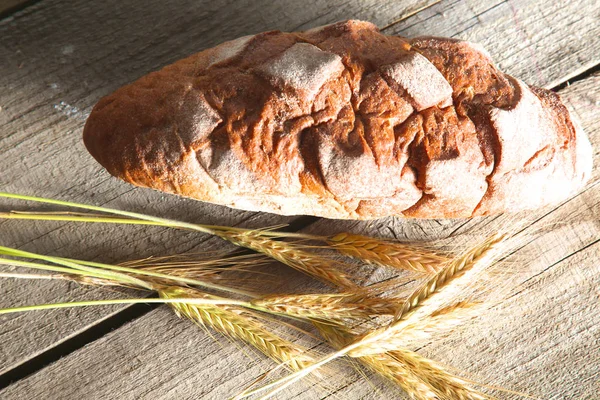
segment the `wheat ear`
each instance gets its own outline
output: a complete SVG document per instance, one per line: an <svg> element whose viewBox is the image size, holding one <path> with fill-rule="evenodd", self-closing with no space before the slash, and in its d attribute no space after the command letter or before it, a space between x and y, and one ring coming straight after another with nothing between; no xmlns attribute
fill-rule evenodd
<svg viewBox="0 0 600 400"><path fill-rule="evenodd" d="M456 400L485 400L491 398L472 388L470 382L467 381L447 372L444 368L434 361L421 356L414 352L403 348L399 348L393 352L387 353L412 371L419 374L417 375L438 394L438 398Z"/></svg>
<svg viewBox="0 0 600 400"><path fill-rule="evenodd" d="M368 263L396 268L421 273L434 273L439 270L441 266L449 260L448 258L434 253L403 244L386 241L370 237L348 233L341 233L326 239L327 244L328 243L341 253L366 262Z"/></svg>
<svg viewBox="0 0 600 400"><path fill-rule="evenodd" d="M410 312L414 314L415 310L422 306L426 299L457 277L464 276L464 272L474 269L475 266L484 267L493 262L498 254L495 250L501 242L505 239L506 235L495 235L456 258L427 281L423 287L410 296L397 314L395 319L389 326L378 329L356 340L339 350L325 357L303 369L267 385L253 392L255 393L273 388L265 397L272 396L291 384L323 366L329 362L344 356L358 348L378 342L383 342L391 337L395 332L403 327L406 323L403 318Z"/></svg>
<svg viewBox="0 0 600 400"><path fill-rule="evenodd" d="M438 364L413 352L403 348L397 348L392 352L364 355L356 358L374 372L399 385L413 400L437 400L441 399L456 400L483 400L489 398L472 388L467 381L451 374ZM335 348L340 349L353 342L356 336L349 328L339 325L322 324L318 322L314 324L319 330L324 338Z"/></svg>
<svg viewBox="0 0 600 400"><path fill-rule="evenodd" d="M359 347L347 354L352 357L360 357L364 356L384 353L398 349L416 341L422 341L430 339L433 334L444 332L448 332L480 314L480 303L459 302L439 310L432 314L409 323L403 324L401 328L394 329L389 336L377 341L368 343Z"/></svg>
<svg viewBox="0 0 600 400"><path fill-rule="evenodd" d="M376 308L367 303L353 302L355 295L346 293L340 293L338 294L314 294L292 295L277 295L265 297L253 300L252 304L271 312L306 318L320 319L339 322L344 319L365 319L372 316L372 311Z"/></svg>
<svg viewBox="0 0 600 400"><path fill-rule="evenodd" d="M381 354L377 354L360 357L360 361L373 371L393 382L399 386L408 394L411 399L420 400L439 400L440 398L434 390L418 375L405 364L388 354L385 353Z"/></svg>
<svg viewBox="0 0 600 400"><path fill-rule="evenodd" d="M351 289L357 287L338 267L340 263L300 249L292 243L271 239L262 234L258 231L247 231L243 232L223 230L221 231L216 231L215 234L237 245L251 249L264 254L291 267L326 283L333 284L344 289Z"/></svg>
<svg viewBox="0 0 600 400"><path fill-rule="evenodd" d="M424 318L438 309L441 302L439 298L440 290L461 276L466 272L475 268L479 269L489 265L497 254L496 250L498 245L506 238L500 234L489 238L480 244L475 246L459 256L432 277L408 298L403 304L392 323L388 326L377 329L365 335L346 349L358 356L367 349L371 352L380 352L376 349L384 350L395 344L398 333L415 321L420 321L417 317ZM429 312L425 312L428 308L432 308ZM420 310L420 315L415 314Z"/></svg>
<svg viewBox="0 0 600 400"><path fill-rule="evenodd" d="M169 303L178 316L187 318L203 326L208 326L225 335L246 342L277 362L282 363L294 371L300 370L310 365L314 360L305 349L286 340L269 331L257 321L237 312L235 308L230 306L196 305L181 303ZM157 291L162 298L185 298L204 297L207 296L195 290L178 287L166 287Z"/></svg>
<svg viewBox="0 0 600 400"><path fill-rule="evenodd" d="M495 261L495 257L499 254L498 249L500 244L506 239L506 235L499 234L490 237L481 243L475 246L453 260L445 266L433 276L407 299L399 310L395 317L395 322L407 316L408 312L412 312L424 305L422 303L435 293L440 291L447 284L460 277L466 272L477 266L481 269L486 267Z"/></svg>
<svg viewBox="0 0 600 400"><path fill-rule="evenodd" d="M434 391L405 365L390 355L384 353L380 354L368 355L359 357L358 360L374 372L400 386L412 399L419 400L438 400L439 398ZM326 324L315 322L314 324L318 329L327 342L337 349L341 349L353 341L356 336L352 331L344 326L338 325Z"/></svg>

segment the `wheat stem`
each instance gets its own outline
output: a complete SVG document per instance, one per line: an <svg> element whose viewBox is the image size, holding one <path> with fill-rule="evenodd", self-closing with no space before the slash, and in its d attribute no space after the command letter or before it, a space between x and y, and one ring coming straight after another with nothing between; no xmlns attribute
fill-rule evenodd
<svg viewBox="0 0 600 400"><path fill-rule="evenodd" d="M54 309L80 307L125 304L143 304L158 303L163 304L167 303L172 304L178 304L182 303L199 306L218 305L244 305L247 303L240 301L227 299L191 298L129 298L125 299L121 299L99 300L43 304L28 306L24 306L0 309L0 314L5 314L32 311L36 311Z"/></svg>
<svg viewBox="0 0 600 400"><path fill-rule="evenodd" d="M338 321L348 318L367 318L371 316L369 309L361 304L347 301L352 299L353 294L316 294L294 295L277 295L265 297L253 300L251 303L270 312L273 312L305 318L310 318L323 319L331 321Z"/></svg>
<svg viewBox="0 0 600 400"><path fill-rule="evenodd" d="M14 278L18 279L47 280L53 280L60 279L60 280L69 279L65 275L59 274L42 274L22 273L0 272L0 278Z"/></svg>
<svg viewBox="0 0 600 400"><path fill-rule="evenodd" d="M2 258L0 256L0 264L5 265L16 266L35 269L40 270L48 271L57 272L68 274L87 276L103 279L110 279L105 274L93 272L77 270L76 269L57 266L18 260Z"/></svg>
<svg viewBox="0 0 600 400"><path fill-rule="evenodd" d="M72 222L102 223L125 224L158 226L169 227L168 223L161 223L154 221L126 218L120 218L108 216L101 216L96 214L84 215L72 215L68 213L44 212L11 211L9 212L0 212L0 218L5 219L30 220L55 221Z"/></svg>
<svg viewBox="0 0 600 400"><path fill-rule="evenodd" d="M232 308L214 303L215 305L177 301L170 304L179 316L183 316L203 326L208 326L225 335L244 341L253 346L269 357L280 363L284 364L294 371L301 370L313 362L313 358L301 347L281 338L268 330L256 321L236 312ZM188 289L169 287L159 290L159 296L168 299L176 299L180 297L205 296L197 292L193 292Z"/></svg>
<svg viewBox="0 0 600 400"><path fill-rule="evenodd" d="M102 212L155 223L156 225L193 230L218 236L237 245L257 251L275 259L289 266L323 281L332 283L343 288L352 288L356 286L347 276L333 267L333 261L324 262L322 259L311 253L305 252L288 243L271 239L268 237L282 237L287 234L265 230L258 231L247 229L221 226L194 224L145 215L138 213L51 199L39 197L0 192L0 197L45 203ZM106 218L63 215L65 221L83 220L89 218L84 222L107 222ZM21 216L30 218L33 214L13 213L11 217L15 218ZM60 216L59 214L46 215L49 219L58 220Z"/></svg>
<svg viewBox="0 0 600 400"><path fill-rule="evenodd" d="M3 255L40 260L49 262L69 268L73 270L80 270L89 273L94 274L94 276L110 279L147 289L152 289L152 286L145 281L133 277L129 275L124 274L94 267L90 267L73 261L70 261L56 257L48 256L16 249L2 246L0 246L0 254Z"/></svg>

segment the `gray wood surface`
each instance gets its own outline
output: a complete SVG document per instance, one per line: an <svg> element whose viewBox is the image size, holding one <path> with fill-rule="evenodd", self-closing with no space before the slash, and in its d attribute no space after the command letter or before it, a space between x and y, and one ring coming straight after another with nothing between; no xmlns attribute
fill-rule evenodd
<svg viewBox="0 0 600 400"><path fill-rule="evenodd" d="M2 15L6 13L10 13L12 10L16 10L20 7L24 7L28 2L28 0L0 0L0 15Z"/></svg>
<svg viewBox="0 0 600 400"><path fill-rule="evenodd" d="M543 399L594 399L599 389L600 315L598 308L600 277L599 237L600 185L593 181L584 192L560 205L525 216L524 245L483 283L496 286L488 299L497 304L474 322L444 338L425 345L420 351L478 381L528 393ZM267 370L272 364L259 356L244 355L235 344L222 339L216 341L198 328L178 319L162 307L51 365L38 373L7 388L0 395L9 399L23 397L38 398L59 392L64 398L121 396L128 398L158 397L183 399L202 398L226 398ZM349 367L339 364L331 367L343 371L329 385L312 387L312 382L297 385L283 394L282 398L322 398L326 397L339 398L397 398L400 393L375 377L369 377L369 383ZM600 99L600 74L577 83L561 92L568 103L572 104L595 143L600 143L600 125L596 116ZM514 217L479 218L469 232L452 240L471 241L485 232L494 232L515 224ZM372 222L348 222L351 231L375 233L386 221ZM443 225L427 227L428 237L443 237L449 234ZM310 226L313 231L329 232L338 228L325 220ZM594 181L600 178L595 170ZM594 161L600 162L597 152ZM501 398L512 398L502 393ZM396 222L390 219L388 227Z"/></svg>
<svg viewBox="0 0 600 400"><path fill-rule="evenodd" d="M530 84L551 88L600 63L600 5L597 0L553 1L512 0L502 1L455 0L442 2L417 14L413 18L407 19L390 28L389 33L409 36L432 35L455 37L480 43L492 54L499 68L505 72L516 76Z"/></svg>
<svg viewBox="0 0 600 400"><path fill-rule="evenodd" d="M0 100L0 185L2 190L101 205L210 224L262 226L288 222L294 218L244 212L164 195L150 190L136 189L109 176L86 151L81 140L81 133L86 116L99 98L151 71L192 53L242 35L273 29L293 29L307 25L328 23L355 15L384 25L429 3L419 0L398 4L391 2L372 2L370 7L362 7L358 1L348 3L344 9L331 9L326 3L303 7L300 2L216 2L178 1L128 2L112 1L100 2L42 1L0 22L0 58L2 65ZM175 233L171 230L29 222L1 221L0 239L2 244L42 253L109 262L118 260L227 247L222 241L193 234ZM29 314L0 317L0 338L10 338L10 346L0 346L0 374L124 308L116 305L112 308L50 311L42 318ZM114 294L60 282L40 281L19 282L3 280L0 284L0 307L110 297ZM26 204L2 201L2 208L7 210L11 204L23 208Z"/></svg>
<svg viewBox="0 0 600 400"><path fill-rule="evenodd" d="M267 7L258 3L233 2L227 7L195 7L196 1L171 6L158 2L143 8L117 4L76 4L66 8L62 2L43 2L0 24L0 59L8 60L7 73L0 76L0 86L10 90L0 93L0 161L2 189L130 209L194 221L255 226L289 220L274 216L240 212L136 189L108 177L87 155L79 139L86 112L100 96L133 79L185 55L234 37L267 29L301 29L349 17L365 18L385 27L404 15L413 15L385 30L390 34L459 36L483 43L506 71L546 87L563 81L598 62L598 6L592 2L576 2L559 7L550 2L443 2L415 13L425 2L352 2L341 6L279 2ZM444 238L457 231L465 241L526 218L533 241L514 254L510 270L515 273L503 285L502 296L510 298L510 307L500 307L465 331L423 348L425 352L480 381L523 391L546 398L593 398L598 389L599 336L597 254L599 192L594 184L585 193L559 206L525 215L496 217L464 221L402 221L394 218L372 222L342 222L320 221L307 229L318 232L344 230L411 239ZM221 339L217 345L209 335L161 308L131 323L0 392L0 398L153 397L176 398L223 397L234 392L272 365L257 355L248 359L235 345ZM153 254L222 246L221 242L183 233L154 229L74 226L70 224L26 223L2 222L1 243L40 252L109 261ZM0 359L6 370L120 310L116 307L19 315L0 319ZM38 281L25 284L4 280L0 282L0 306L104 297L116 295L65 283ZM377 379L370 379L377 391L347 367L348 375L337 377L333 388L299 384L285 395L315 398L339 389L338 398L389 397L399 394ZM600 80L596 75L562 91L568 103L576 110L597 147L600 142L598 114Z"/></svg>

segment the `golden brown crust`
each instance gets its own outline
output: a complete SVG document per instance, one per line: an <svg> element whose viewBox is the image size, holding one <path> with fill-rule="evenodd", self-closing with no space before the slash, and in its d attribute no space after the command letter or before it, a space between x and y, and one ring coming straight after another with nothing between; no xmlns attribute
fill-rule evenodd
<svg viewBox="0 0 600 400"><path fill-rule="evenodd" d="M463 217L532 208L563 199L583 184L591 168L591 150L585 134L578 130L555 93L530 87L498 71L485 51L468 42L439 38L408 39L382 35L374 25L359 21L347 21L299 33L268 32L227 42L154 72L100 100L85 125L84 140L89 152L112 174L132 183L232 207L286 214L308 214L334 218L376 218L391 215L428 218Z"/></svg>

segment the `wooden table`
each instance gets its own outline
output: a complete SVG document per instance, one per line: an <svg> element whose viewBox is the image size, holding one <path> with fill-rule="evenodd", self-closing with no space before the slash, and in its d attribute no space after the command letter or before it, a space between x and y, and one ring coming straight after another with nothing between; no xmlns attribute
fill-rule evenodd
<svg viewBox="0 0 600 400"><path fill-rule="evenodd" d="M134 187L110 177L85 151L80 137L86 116L99 97L173 61L229 39L266 30L301 30L347 18L371 20L387 34L455 36L484 44L502 70L533 84L557 90L581 121L595 146L595 165L599 165L600 133L600 3L596 0L469 0L231 1L203 0L97 1L41 0L0 4L0 190L108 206L197 222L256 227L289 222L295 230L325 233L346 230L359 233L404 239L443 239L455 234L454 243L464 243L520 222L527 240L510 256L491 286L498 286L505 302L461 330L418 350L480 382L526 392L544 399L600 399L600 219L599 169L595 168L591 182L581 194L553 207L519 215L460 220L406 221L392 218L367 222L341 222L244 212L182 199ZM227 398L273 365L262 357L242 352L234 343L214 337L186 321L178 320L166 306L113 306L4 315L0 317L0 399L50 399ZM0 221L0 244L48 254L109 262L180 252L233 248L211 237L159 228L122 227L52 222ZM119 297L119 293L60 281L4 279L0 279L0 307L54 302ZM281 398L399 398L400 393L373 375L366 379L348 367L327 386L300 383L282 394ZM2 200L1 210L40 206ZM289 280L303 280L298 274L289 273ZM515 397L500 392L501 399Z"/></svg>

